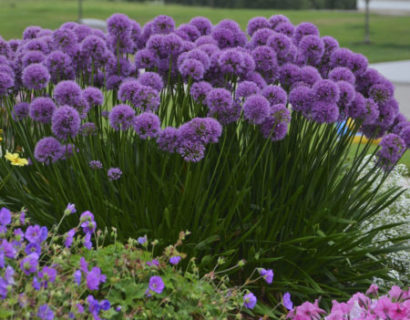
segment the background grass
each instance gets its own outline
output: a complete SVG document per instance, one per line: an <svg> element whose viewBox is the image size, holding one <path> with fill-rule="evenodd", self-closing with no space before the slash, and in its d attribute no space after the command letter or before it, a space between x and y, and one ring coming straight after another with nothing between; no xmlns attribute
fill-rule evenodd
<svg viewBox="0 0 410 320"><path fill-rule="evenodd" d="M303 21L313 22L319 27L321 34L334 36L342 46L348 47L367 56L371 62L375 62L410 59L410 37L408 33L410 29L410 18L405 16L393 16L371 15L371 45L366 45L362 43L364 35L364 14L356 11L315 11L311 10L293 11L234 9L217 9L202 7L188 7L173 5L140 4L127 2L100 0L84 0L84 17L105 19L115 12L123 12L143 24L159 14L164 14L172 16L178 24L186 22L193 17L199 15L208 17L215 23L222 19L227 18L237 20L244 29L249 19L255 16L267 16L280 13L287 15L295 25ZM77 20L77 0L0 0L0 34L6 39L21 37L22 32L28 25L39 25L46 28L56 28L64 22Z"/></svg>

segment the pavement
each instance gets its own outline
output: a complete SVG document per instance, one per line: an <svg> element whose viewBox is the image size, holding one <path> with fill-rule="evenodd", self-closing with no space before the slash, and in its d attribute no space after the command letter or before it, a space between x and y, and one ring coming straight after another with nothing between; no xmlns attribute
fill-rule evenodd
<svg viewBox="0 0 410 320"><path fill-rule="evenodd" d="M369 5L370 12L373 13L383 14L390 15L410 15L410 0L370 0ZM357 8L361 11L365 10L366 4L366 0L357 0Z"/></svg>
<svg viewBox="0 0 410 320"><path fill-rule="evenodd" d="M399 103L400 110L410 121L410 59L405 61L388 62L371 64L370 66L378 71L394 84L395 88L395 97Z"/></svg>

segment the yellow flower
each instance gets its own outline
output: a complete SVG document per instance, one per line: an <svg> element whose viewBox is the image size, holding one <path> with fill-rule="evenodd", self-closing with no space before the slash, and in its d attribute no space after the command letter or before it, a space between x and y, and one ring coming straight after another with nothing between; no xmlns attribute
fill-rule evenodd
<svg viewBox="0 0 410 320"><path fill-rule="evenodd" d="M7 152L5 156L6 159L10 161L12 165L17 166L23 166L28 165L28 160L24 158L20 158L19 154L17 153L13 153Z"/></svg>

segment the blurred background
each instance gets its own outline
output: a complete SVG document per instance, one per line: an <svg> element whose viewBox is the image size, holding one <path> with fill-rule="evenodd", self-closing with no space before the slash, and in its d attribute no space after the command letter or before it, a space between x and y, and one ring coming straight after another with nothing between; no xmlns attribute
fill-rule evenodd
<svg viewBox="0 0 410 320"><path fill-rule="evenodd" d="M401 110L410 120L410 0L242 0L153 0L149 1L137 0L0 0L0 34L4 39L21 38L23 30L29 25L36 25L46 28L55 29L65 22L82 20L86 24L104 29L106 19L115 12L124 13L142 25L159 14L171 15L178 24L185 23L195 16L206 16L214 23L226 18L236 20L245 31L249 19L256 16L269 17L274 14L285 14L295 25L306 20L318 26L322 35L331 35L339 41L340 45L367 56L371 65L396 85L395 97L399 101ZM410 153L406 152L402 161L410 167Z"/></svg>

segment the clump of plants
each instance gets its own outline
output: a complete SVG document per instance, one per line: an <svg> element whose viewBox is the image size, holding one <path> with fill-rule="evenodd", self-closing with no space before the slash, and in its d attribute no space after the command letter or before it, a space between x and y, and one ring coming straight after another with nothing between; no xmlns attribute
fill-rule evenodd
<svg viewBox="0 0 410 320"><path fill-rule="evenodd" d="M295 26L283 15L250 19L246 34L235 21L226 19L213 26L205 17L197 17L177 27L171 17L159 16L143 26L123 14L115 14L107 20L108 34L68 21L55 31L33 26L26 29L21 40L0 41L0 70L1 126L4 131L3 152L6 156L0 163L2 199L16 209L25 204L36 222L50 226L58 221L67 202L74 201L78 208L99 213L94 217L101 227L117 227L119 240L125 241L130 236L147 236L169 243L178 237L179 230L189 230L193 233L185 244L186 251L200 258L200 266L211 269L221 255L231 266L244 257L250 271L258 265L270 270L273 262L280 277L276 287L280 293L292 288L301 298L318 293L325 296L346 295L347 291L365 290L373 276L387 277L386 259L373 239L379 230L360 231L361 223L386 209L401 193L398 187L380 191L380 187L409 145L409 123L399 111L392 84L369 66L364 56L339 46L335 38L320 35L316 25L305 22ZM378 163L363 176L364 158L375 138L383 138L375 153ZM354 145L352 139L358 132L370 138L362 149ZM61 225L66 231L75 226L76 220L68 217ZM269 298L276 297L272 290L267 290ZM406 240L400 237L394 240L395 244ZM382 250L397 250L390 246Z"/></svg>
<svg viewBox="0 0 410 320"><path fill-rule="evenodd" d="M49 231L47 227L31 223L24 210L14 214L4 206L0 211L0 314L2 318L13 319L137 319L225 319L266 313L270 315L286 312L285 307L271 309L265 306L256 307L258 298L246 288L250 285L261 285L261 281L270 285L273 281L273 271L260 268L254 271L243 286L233 286L229 281L223 259L219 259L218 263L212 271L201 276L195 262L195 258L189 259L188 267L182 267L181 261L188 257L178 249L190 232L181 232L178 241L173 245L169 246L159 255L154 255L158 241L151 241L145 236L129 240L123 244L116 241L110 245L103 245L108 231L98 230L93 215L90 211L83 212L76 227L63 234L58 231L60 225L53 226ZM68 204L62 219L76 216L76 207L72 204ZM246 262L240 261L229 270L242 268ZM112 230L111 235L116 240L116 231Z"/></svg>

